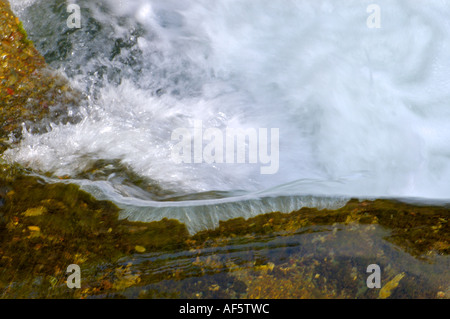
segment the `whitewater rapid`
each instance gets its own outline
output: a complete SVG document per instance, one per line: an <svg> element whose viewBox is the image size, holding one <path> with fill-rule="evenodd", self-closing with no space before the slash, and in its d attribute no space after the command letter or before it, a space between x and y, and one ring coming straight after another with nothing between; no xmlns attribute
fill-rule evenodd
<svg viewBox="0 0 450 319"><path fill-rule="evenodd" d="M450 200L450 1L272 0L182 0L75 1L81 7L82 25L79 30L67 30L66 3L55 1L26 1L12 0L13 9L24 22L30 36L52 67L69 77L72 83L86 94L89 104L83 107L83 121L73 125L56 125L46 134L34 135L25 131L23 140L4 154L5 158L30 168L36 172L69 177L68 182L77 183L98 197L113 200L123 208L123 216L138 220L156 220L166 217L175 217L190 224L191 231L214 226L221 220L239 216L248 217L275 210L287 212L306 206L339 207L349 198L414 198ZM261 175L260 165L248 163L173 163L170 153L176 143L170 136L178 128L192 128L196 121L202 121L203 125L223 131L227 128L279 128L279 168L275 174ZM79 178L97 160L116 161L137 175L175 194L193 194L209 192L226 192L223 198L163 201L121 183L115 176L101 180ZM375 3L380 9L380 28L368 28L368 6Z"/></svg>

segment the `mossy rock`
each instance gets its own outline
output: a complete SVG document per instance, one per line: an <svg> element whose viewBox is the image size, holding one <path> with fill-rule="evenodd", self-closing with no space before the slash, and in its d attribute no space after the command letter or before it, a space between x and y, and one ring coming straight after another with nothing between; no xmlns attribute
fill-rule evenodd
<svg viewBox="0 0 450 319"><path fill-rule="evenodd" d="M83 99L82 94L70 87L66 78L52 70L47 66L44 59L36 49L33 44L28 38L22 24L10 9L9 3L5 0L0 0L0 139L5 138L12 134L16 137L20 137L23 123L34 132L44 131L46 122L51 121L62 122L77 121L76 117L67 116L69 109L78 105Z"/></svg>
<svg viewBox="0 0 450 319"><path fill-rule="evenodd" d="M169 272L160 272L168 261L163 259L131 266L124 266L148 255L181 252L192 254L215 250L232 253L237 244L249 247L249 258L253 258L251 251L252 247L272 238L287 238L306 235L319 237L307 245L320 248L322 239L332 245L332 228L344 225L349 229L356 227L357 231L348 233L347 243L364 238L367 227L381 227L387 230L385 239L419 260L428 256L430 251L445 256L449 254L449 209L439 207L410 205L388 200L364 201L353 200L339 210L321 210L306 208L287 214L276 212L258 216L246 220L242 218L221 222L218 228L190 235L185 225L177 221L165 219L157 222L143 223L119 219L119 208L107 201L99 201L73 184L60 183L50 184L35 176L29 176L21 167L0 166L0 219L0 294L9 297L60 297L75 298L106 294L113 294L135 288L156 289L149 296L157 297L165 295L166 284L176 287L185 285L180 294L166 295L192 297L191 293L197 277L222 279L230 283L244 297L270 297L279 298L302 297L321 298L354 297L362 278L355 282L351 276L354 260L364 264L365 259L356 259L351 255L337 264L330 259L317 264L312 258L300 259L291 264L271 264L262 258L256 258L251 266L238 265L209 253L191 265L186 272L184 266ZM83 287L79 290L69 290L65 284L67 266L74 263L83 267ZM232 290L226 290L212 280L204 280L204 297L234 296ZM298 290L294 282L305 281L314 284L314 289ZM364 243L356 242L350 254L363 254ZM346 289L340 290L343 295L335 294L335 288L345 284ZM325 287L322 277L331 274ZM349 282L338 281L345 275ZM323 276L316 278L318 268ZM365 297L372 296L366 291Z"/></svg>

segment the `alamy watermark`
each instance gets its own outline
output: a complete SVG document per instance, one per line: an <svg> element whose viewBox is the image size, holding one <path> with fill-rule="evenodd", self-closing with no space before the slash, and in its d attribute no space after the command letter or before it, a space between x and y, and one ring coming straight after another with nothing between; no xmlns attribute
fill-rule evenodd
<svg viewBox="0 0 450 319"><path fill-rule="evenodd" d="M81 270L78 264L72 264L67 267L66 273L70 273L70 274L67 279L66 283L68 288L72 289L75 288L81 288Z"/></svg>
<svg viewBox="0 0 450 319"><path fill-rule="evenodd" d="M366 284L369 289L377 288L381 288L381 269L379 265L375 264L372 264L368 266L366 272L372 274L367 277Z"/></svg>
<svg viewBox="0 0 450 319"><path fill-rule="evenodd" d="M81 28L81 10L79 5L71 3L72 4L68 4L67 9L67 13L71 13L67 19L66 22L68 28L70 29L77 28L77 29Z"/></svg>
<svg viewBox="0 0 450 319"><path fill-rule="evenodd" d="M206 163L211 164L216 163L241 164L245 163L254 164L261 164L260 171L261 174L274 174L278 172L279 166L279 128L271 128L269 133L269 128L249 128L245 129L228 127L224 130L217 128L203 128L203 124L201 120L195 120L193 128L178 128L173 131L171 137L172 141L178 141L172 149L171 157L173 162L177 164L186 163Z"/></svg>
<svg viewBox="0 0 450 319"><path fill-rule="evenodd" d="M367 13L370 13L369 17L367 18L366 23L368 28L377 28L377 29L381 28L381 8L379 5L375 4L371 4L366 8Z"/></svg>

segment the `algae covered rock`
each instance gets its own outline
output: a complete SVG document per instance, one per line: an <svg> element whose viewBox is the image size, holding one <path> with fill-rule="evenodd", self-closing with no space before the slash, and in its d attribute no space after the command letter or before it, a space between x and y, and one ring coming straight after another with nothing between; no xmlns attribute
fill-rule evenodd
<svg viewBox="0 0 450 319"><path fill-rule="evenodd" d="M45 124L49 121L75 121L67 116L69 108L77 105L81 99L81 94L69 87L67 79L50 69L46 64L44 59L36 49L31 41L29 41L21 23L11 10L8 1L0 0L0 139L5 138L12 133L16 137L20 136L23 124L33 131L40 131L45 130Z"/></svg>

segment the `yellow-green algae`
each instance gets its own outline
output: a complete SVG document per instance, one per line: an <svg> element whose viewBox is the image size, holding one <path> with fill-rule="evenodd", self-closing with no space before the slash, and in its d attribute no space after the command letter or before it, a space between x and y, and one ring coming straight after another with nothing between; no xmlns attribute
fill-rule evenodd
<svg viewBox="0 0 450 319"><path fill-rule="evenodd" d="M137 245L144 243L148 250L169 249L177 249L186 247L185 240L188 236L186 228L178 222L166 220L156 223L148 224L134 223L118 220L118 208L110 202L96 200L77 186L70 184L46 184L41 179L24 174L19 168L14 169L3 164L0 180L0 262L0 296L7 297L46 297L49 287L62 283L65 279L65 270L69 264L97 264L116 261L121 257L133 254ZM53 279L34 290L36 278ZM17 291L11 286L20 287ZM65 295L71 291L65 290Z"/></svg>
<svg viewBox="0 0 450 319"><path fill-rule="evenodd" d="M11 133L18 137L21 133L23 123L33 130L40 131L36 123L48 118L55 120L67 121L74 120L65 116L67 108L79 104L82 98L80 93L70 87L66 79L49 68L42 57L28 38L21 22L13 14L7 1L0 0L0 140L7 138Z"/></svg>
<svg viewBox="0 0 450 319"><path fill-rule="evenodd" d="M219 228L190 235L184 225L172 219L149 223L130 222L118 218L119 209L110 202L97 200L77 186L69 184L47 184L39 178L27 175L24 170L3 165L0 194L0 296L7 298L27 297L46 298L84 298L98 295L104 297L177 298L356 298L403 297L432 298L437 296L448 298L450 283L446 273L427 274L433 283L424 282L420 276L409 273L396 286L389 284L382 292L365 289L365 266L376 260L385 266L385 283L394 280L404 270L390 264L384 248L369 242L376 240L392 243L412 259L405 259L405 267L413 259L420 265L433 263L436 255L444 265L449 252L449 210L441 207L416 206L387 200L363 201L352 200L343 208L336 210L321 210L306 208L289 214L273 213L262 215L246 220L239 218L219 223ZM279 246L281 256L271 259L258 253L267 248L263 244L275 239L302 243L292 252L289 244ZM66 288L66 269L72 262L82 267L82 289ZM176 253L191 255L171 265L171 257L146 261L147 255L154 256ZM349 258L333 257L332 251L344 243L348 247L340 252ZM370 249L374 251L374 260L366 260L364 256ZM240 258L232 256L238 250ZM413 290L417 286L422 286L421 290Z"/></svg>

